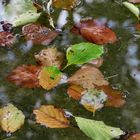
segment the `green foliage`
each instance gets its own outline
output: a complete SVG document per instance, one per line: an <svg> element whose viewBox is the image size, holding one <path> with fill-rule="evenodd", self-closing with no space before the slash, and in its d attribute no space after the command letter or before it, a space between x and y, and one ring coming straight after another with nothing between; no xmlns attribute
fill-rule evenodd
<svg viewBox="0 0 140 140"><path fill-rule="evenodd" d="M101 121L97 121L83 118L79 117L75 117L77 123L80 129L89 137L94 140L110 140L114 138L118 138L119 136L124 134L124 133L121 129L109 126L105 124Z"/></svg>
<svg viewBox="0 0 140 140"><path fill-rule="evenodd" d="M100 57L104 52L103 47L101 45L97 45L92 43L87 43L83 42L83 43L76 44L71 46L71 47L67 49L67 53L66 55L68 62L67 66L71 65L72 64L83 64L88 62L94 59L96 59Z"/></svg>

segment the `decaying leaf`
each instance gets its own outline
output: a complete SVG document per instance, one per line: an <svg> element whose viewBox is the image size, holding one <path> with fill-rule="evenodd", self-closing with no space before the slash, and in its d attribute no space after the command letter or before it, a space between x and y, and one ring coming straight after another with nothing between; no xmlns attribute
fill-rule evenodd
<svg viewBox="0 0 140 140"><path fill-rule="evenodd" d="M38 109L33 111L33 112L36 116L36 122L42 124L40 125L45 125L46 127L53 128L65 128L69 127L69 123L70 123L68 119L65 116L65 114L63 110L58 108L56 108L52 105L43 105Z"/></svg>
<svg viewBox="0 0 140 140"><path fill-rule="evenodd" d="M2 130L8 132L8 133L12 133L19 129L24 123L25 116L24 115L24 114L13 105L12 104L8 104L8 105L0 109L0 126Z"/></svg>
<svg viewBox="0 0 140 140"><path fill-rule="evenodd" d="M4 46L11 47L15 40L15 37L11 34L13 33L7 32L3 32L5 31L1 32L0 33L0 47L6 47Z"/></svg>
<svg viewBox="0 0 140 140"><path fill-rule="evenodd" d="M63 53L58 51L57 48L49 48L41 50L38 54L35 55L35 57L38 63L43 66L56 66L60 69L63 62L64 56L64 54Z"/></svg>
<svg viewBox="0 0 140 140"><path fill-rule="evenodd" d="M18 86L21 86L27 88L33 88L40 87L39 83L37 78L40 70L40 67L39 67L32 65L23 65L21 66L20 66L13 70L7 78L7 80L14 84Z"/></svg>
<svg viewBox="0 0 140 140"><path fill-rule="evenodd" d="M102 44L115 43L117 40L117 38L114 32L109 28L104 25L100 25L92 19L87 19L85 20L81 20L80 23L77 24L70 30L74 33L79 34L84 38L90 42L98 44Z"/></svg>
<svg viewBox="0 0 140 140"><path fill-rule="evenodd" d="M128 0L129 2L134 3L140 3L140 0Z"/></svg>
<svg viewBox="0 0 140 140"><path fill-rule="evenodd" d="M123 106L125 103L125 101L121 92L112 88L111 86L103 86L99 88L101 89L105 92L108 97L108 99L105 105L106 106L114 107L118 108Z"/></svg>
<svg viewBox="0 0 140 140"><path fill-rule="evenodd" d="M88 66L84 66L80 69L72 76L68 79L68 82L74 84L82 86L84 88L91 89L95 87L95 85L100 86L107 85L109 84L108 81L105 80L103 75L100 70L93 66L87 65Z"/></svg>
<svg viewBox="0 0 140 140"><path fill-rule="evenodd" d="M91 89L86 91L85 92L84 94L81 98L81 99L80 103L89 111L93 112L93 113L97 110L101 109L104 105L106 100L107 100L107 96L103 91L95 89Z"/></svg>
<svg viewBox="0 0 140 140"><path fill-rule="evenodd" d="M38 75L39 83L44 89L45 89L49 90L57 86L61 79L62 74L56 66L52 66L48 67L43 67L41 71L40 72L39 77Z"/></svg>
<svg viewBox="0 0 140 140"><path fill-rule="evenodd" d="M46 28L46 27L39 24L29 24L24 26L23 25L22 32L23 34L27 40L31 40L33 43L34 44L38 44L47 45L51 43L58 35L58 32L54 31L52 31L48 28Z"/></svg>
<svg viewBox="0 0 140 140"><path fill-rule="evenodd" d="M57 8L68 10L70 10L74 8L78 5L79 5L80 1L81 0L53 0L53 6Z"/></svg>
<svg viewBox="0 0 140 140"><path fill-rule="evenodd" d="M134 133L136 134L132 134L127 140L140 140L140 133Z"/></svg>
<svg viewBox="0 0 140 140"><path fill-rule="evenodd" d="M76 100L80 100L84 90L81 86L77 85L71 85L67 90L67 94L71 97Z"/></svg>

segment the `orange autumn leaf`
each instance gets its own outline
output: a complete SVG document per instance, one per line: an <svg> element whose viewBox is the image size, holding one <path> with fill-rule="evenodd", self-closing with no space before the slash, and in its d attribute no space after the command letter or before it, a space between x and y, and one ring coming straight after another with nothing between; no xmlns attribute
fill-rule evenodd
<svg viewBox="0 0 140 140"><path fill-rule="evenodd" d="M65 114L63 110L58 108L56 108L52 105L43 105L38 109L33 111L33 112L36 116L36 122L42 124L40 125L45 125L46 127L53 128L65 128L69 127L69 123L70 123L68 119L65 116Z"/></svg>
<svg viewBox="0 0 140 140"><path fill-rule="evenodd" d="M105 106L116 107L117 108L122 107L125 103L125 101L121 92L115 89L114 89L110 86L101 86L100 89L101 89L107 94L108 98L107 102L106 102Z"/></svg>
<svg viewBox="0 0 140 140"><path fill-rule="evenodd" d="M20 66L15 69L7 76L7 80L12 83L18 86L21 86L27 88L35 88L40 87L39 83L37 78L40 70L40 67L33 65L24 65Z"/></svg>
<svg viewBox="0 0 140 140"><path fill-rule="evenodd" d="M77 85L71 85L67 90L68 95L74 99L76 100L80 100L83 92L84 90L81 86Z"/></svg>
<svg viewBox="0 0 140 140"><path fill-rule="evenodd" d="M42 87L43 88L49 90L57 86L61 79L61 72L56 68L58 67L52 66L50 67L43 67L41 71L40 72L39 77L38 75L39 83Z"/></svg>

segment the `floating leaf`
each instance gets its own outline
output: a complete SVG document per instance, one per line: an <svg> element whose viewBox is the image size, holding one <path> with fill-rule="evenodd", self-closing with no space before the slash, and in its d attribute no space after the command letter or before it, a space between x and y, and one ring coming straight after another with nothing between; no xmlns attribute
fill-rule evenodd
<svg viewBox="0 0 140 140"><path fill-rule="evenodd" d="M77 44L73 45L67 49L67 53L66 55L68 62L67 66L68 65L75 64L83 64L88 62L94 59L96 59L100 57L104 52L103 48L102 46L90 43L79 43L81 44Z"/></svg>
<svg viewBox="0 0 140 140"><path fill-rule="evenodd" d="M12 104L8 104L8 105L0 109L0 125L1 129L7 132L8 133L12 133L19 129L24 123L24 121L25 117L23 113L14 106Z"/></svg>
<svg viewBox="0 0 140 140"><path fill-rule="evenodd" d="M52 105L43 105L39 108L41 109L35 110L33 112L36 116L36 122L42 124L40 125L45 125L46 127L53 128L65 128L69 127L69 123L70 123L68 119L65 116L65 114L63 110L58 108L56 108Z"/></svg>
<svg viewBox="0 0 140 140"><path fill-rule="evenodd" d="M39 54L35 55L35 57L38 63L43 66L54 66L54 65L58 67L60 69L63 62L64 56L64 54L63 53L58 51L57 48L46 48L48 49L44 49L39 52Z"/></svg>
<svg viewBox="0 0 140 140"><path fill-rule="evenodd" d="M108 99L106 103L106 106L114 107L118 108L123 106L125 103L125 101L121 92L112 88L111 86L103 86L99 88L101 89L105 92L108 97Z"/></svg>
<svg viewBox="0 0 140 140"><path fill-rule="evenodd" d="M41 13L37 13L37 9L34 6L32 2L32 0L11 0L5 7L4 5L3 12L2 10L0 14L2 18L2 20L3 20L8 22L12 24L14 25L12 26L17 26L32 22L34 22L39 18L40 14Z"/></svg>
<svg viewBox="0 0 140 140"><path fill-rule="evenodd" d="M56 66L51 66L49 67L43 67L41 71L40 72L39 77L38 75L39 83L44 89L45 89L49 90L57 86L61 79L61 76L62 74Z"/></svg>
<svg viewBox="0 0 140 140"><path fill-rule="evenodd" d="M72 76L68 79L68 82L74 84L82 86L84 88L91 89L95 87L95 85L98 86L108 85L109 84L108 81L105 80L103 75L100 70L95 67L88 65L86 66L85 66L80 69Z"/></svg>
<svg viewBox="0 0 140 140"><path fill-rule="evenodd" d="M67 90L68 95L74 99L76 100L80 100L84 90L81 86L75 85L71 85Z"/></svg>
<svg viewBox="0 0 140 140"><path fill-rule="evenodd" d="M80 103L89 111L93 112L93 113L97 110L101 109L104 105L105 101L107 100L107 96L103 91L95 89L89 89L91 90L87 90L81 98L81 99Z"/></svg>
<svg viewBox="0 0 140 140"><path fill-rule="evenodd" d="M5 31L1 32L0 33L0 47L6 47L4 46L11 47L12 46L15 40L15 37L11 34L13 33L7 32L3 32Z"/></svg>
<svg viewBox="0 0 140 140"><path fill-rule="evenodd" d="M80 2L80 0L53 0L53 5L54 7L63 9L70 10L77 6Z"/></svg>
<svg viewBox="0 0 140 140"><path fill-rule="evenodd" d="M75 117L75 119L80 129L89 137L94 140L113 140L111 139L121 137L119 136L124 134L124 133L121 129L109 126L105 124L101 121L97 121L83 118L79 117Z"/></svg>
<svg viewBox="0 0 140 140"><path fill-rule="evenodd" d="M91 19L84 19L86 20L81 20L80 23L76 24L71 30L72 33L73 31L73 33L81 35L81 36L90 42L103 45L103 44L114 43L117 41L117 38L115 34L111 29L107 27L103 24L98 24L100 23L95 20Z"/></svg>
<svg viewBox="0 0 140 140"><path fill-rule="evenodd" d="M47 45L51 43L58 35L59 34L55 31L51 31L48 27L47 29L46 27L39 24L29 24L24 26L23 25L22 32L23 34L27 40L31 40L33 43L34 44L38 44Z"/></svg>
<svg viewBox="0 0 140 140"><path fill-rule="evenodd" d="M21 66L20 66L13 70L7 78L7 80L11 82L12 83L13 83L18 86L21 86L27 88L33 88L40 87L39 83L37 78L40 70L40 67L39 67L32 65L23 65Z"/></svg>
<svg viewBox="0 0 140 140"><path fill-rule="evenodd" d="M139 19L140 19L139 14L140 16L140 12L138 7L131 3L127 2L123 2L123 5L127 8Z"/></svg>

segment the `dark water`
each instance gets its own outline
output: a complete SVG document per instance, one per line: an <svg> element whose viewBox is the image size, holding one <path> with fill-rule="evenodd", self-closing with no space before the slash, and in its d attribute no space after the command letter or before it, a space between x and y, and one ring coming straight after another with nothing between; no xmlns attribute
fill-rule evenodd
<svg viewBox="0 0 140 140"><path fill-rule="evenodd" d="M124 107L119 109L109 108L104 108L100 111L98 111L94 117L92 113L87 111L76 101L75 101L67 96L66 91L67 85L62 85L50 91L46 91L42 89L28 89L17 87L10 83L5 80L5 78L12 69L22 64L35 64L34 54L46 46L32 46L26 42L22 41L17 42L13 48L9 49L0 48L0 105L3 105L7 103L12 103L16 106L23 111L26 116L26 120L24 126L19 130L13 134L9 138L6 133L0 131L0 140L8 139L9 140L77 140L91 140L86 136L78 129L73 127L65 129L52 129L46 128L35 123L34 118L32 111L34 108L38 107L42 104L52 104L62 108L66 109L71 112L75 115L79 116L93 119L102 120L107 124L118 127L126 131L132 131L130 132L140 131L140 63L140 39L135 35L134 25L138 22L136 18L125 8L119 4L118 5L119 0L115 2L111 0L86 0L82 6L76 8L74 11L69 12L70 17L69 21L73 22L73 17L76 22L79 18L89 17L98 18L102 21L108 21L108 26L112 28L116 33L118 37L118 43L111 45L106 45L106 53L104 57L105 61L101 69L105 76L106 77L118 74L116 77L109 79L110 84L116 87L123 91L126 96L126 100L127 102ZM57 46L61 50L65 51L68 45L78 43L86 41L82 38L69 33L68 28L72 25L68 24L63 28L64 33L55 40L52 44ZM67 13L68 12L59 10L54 12L55 22L61 27L62 22L58 22L58 16L63 15L62 20ZM75 67L68 67L70 68L64 71L70 75L74 73ZM43 18L39 20L44 23L44 19Z"/></svg>

